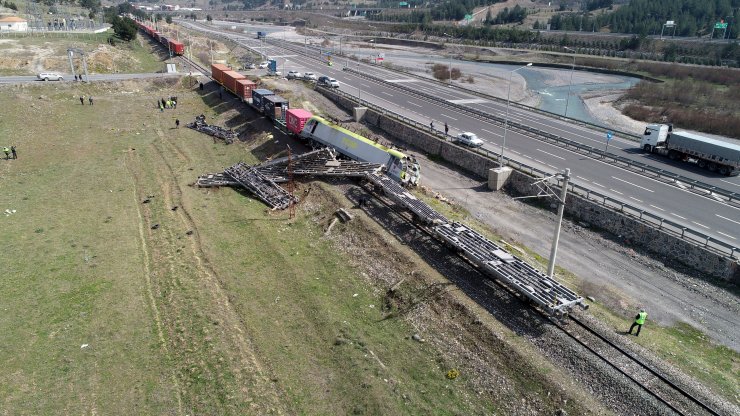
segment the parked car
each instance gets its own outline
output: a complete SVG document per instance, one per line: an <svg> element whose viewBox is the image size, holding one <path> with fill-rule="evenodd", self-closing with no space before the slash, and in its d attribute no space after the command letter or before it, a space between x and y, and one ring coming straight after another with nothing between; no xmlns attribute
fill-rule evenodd
<svg viewBox="0 0 740 416"><path fill-rule="evenodd" d="M268 67L268 62L266 61L264 61L260 63L259 66L260 69L264 69Z"/></svg>
<svg viewBox="0 0 740 416"><path fill-rule="evenodd" d="M249 70L252 69L256 69L256 65L253 63L248 63L244 65L244 68Z"/></svg>
<svg viewBox="0 0 740 416"><path fill-rule="evenodd" d="M266 75L269 76L282 76L282 72L280 71L272 71L268 70Z"/></svg>
<svg viewBox="0 0 740 416"><path fill-rule="evenodd" d="M289 71L287 75L287 79L299 79L303 78L303 74L297 71L292 70L290 71Z"/></svg>
<svg viewBox="0 0 740 416"><path fill-rule="evenodd" d="M477 135L471 132L463 132L458 135L456 139L457 142L471 147L480 147L485 143L481 139L477 137Z"/></svg>
<svg viewBox="0 0 740 416"><path fill-rule="evenodd" d="M61 74L52 72L43 72L45 73L41 73L37 74L37 78L40 80L46 81L53 80L59 81L63 81L63 77Z"/></svg>
<svg viewBox="0 0 740 416"><path fill-rule="evenodd" d="M303 74L303 79L309 81L317 81L318 78L317 77L314 73L310 72L307 72Z"/></svg>

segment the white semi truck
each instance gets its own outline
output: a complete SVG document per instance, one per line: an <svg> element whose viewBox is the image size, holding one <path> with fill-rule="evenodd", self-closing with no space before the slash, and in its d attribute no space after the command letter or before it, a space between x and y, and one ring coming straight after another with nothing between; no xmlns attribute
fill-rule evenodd
<svg viewBox="0 0 740 416"><path fill-rule="evenodd" d="M673 160L678 160L695 163L700 167L728 176L740 174L740 145L730 143L683 131L674 131L671 125L659 124L652 124L647 126L641 141L641 147L644 151L666 156Z"/></svg>

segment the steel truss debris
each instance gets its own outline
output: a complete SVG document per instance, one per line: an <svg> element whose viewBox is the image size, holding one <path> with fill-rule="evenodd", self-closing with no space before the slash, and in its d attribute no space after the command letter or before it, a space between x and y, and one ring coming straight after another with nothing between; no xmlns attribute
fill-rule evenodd
<svg viewBox="0 0 740 416"><path fill-rule="evenodd" d="M204 115L196 116L195 121L187 125L187 127L209 135L223 140L227 144L231 144L234 140L238 138L238 134L232 130L213 125L209 125L206 123Z"/></svg>

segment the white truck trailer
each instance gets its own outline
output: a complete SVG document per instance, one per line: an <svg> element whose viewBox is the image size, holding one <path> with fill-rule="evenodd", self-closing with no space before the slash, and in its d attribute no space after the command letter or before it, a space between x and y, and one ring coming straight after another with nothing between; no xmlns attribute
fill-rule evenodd
<svg viewBox="0 0 740 416"><path fill-rule="evenodd" d="M647 126L641 141L641 148L647 152L666 156L673 160L678 160L695 163L700 167L728 176L740 174L740 145L722 141L683 131L673 131L672 126L663 124L652 124Z"/></svg>

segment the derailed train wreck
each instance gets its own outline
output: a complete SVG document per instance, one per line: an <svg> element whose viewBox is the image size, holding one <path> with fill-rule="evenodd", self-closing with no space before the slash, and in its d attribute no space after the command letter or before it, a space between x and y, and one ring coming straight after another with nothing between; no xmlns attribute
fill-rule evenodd
<svg viewBox="0 0 740 416"><path fill-rule="evenodd" d="M384 174L382 164L347 160L337 160L332 149L322 149L291 158L284 158L251 167L241 163L226 169L224 173L201 176L197 182L199 186L241 185L274 208L283 209L297 202L296 198L279 186L277 182L286 182L290 175L361 177L371 183L377 193L394 202L397 207L412 213L415 219L422 224L439 240L477 266L482 273L503 282L551 315L564 316L577 305L587 309L584 299L574 292L470 228L461 223L450 220L413 195L397 181Z"/></svg>

